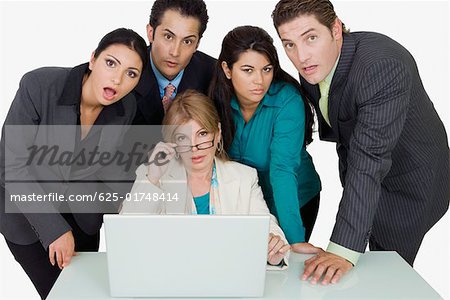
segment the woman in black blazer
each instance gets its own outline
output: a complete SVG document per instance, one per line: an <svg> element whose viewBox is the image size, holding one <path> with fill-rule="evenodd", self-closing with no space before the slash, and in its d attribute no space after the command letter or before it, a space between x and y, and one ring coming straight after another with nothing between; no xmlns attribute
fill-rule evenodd
<svg viewBox="0 0 450 300"><path fill-rule="evenodd" d="M98 251L100 229L104 212L114 212L114 206L98 205L100 201L118 202L123 199L118 191L125 192L127 184L120 185L124 172L114 161L104 159L117 151L128 125L132 122L136 109L135 97L130 93L137 84L147 62L146 43L138 34L129 29L120 28L109 33L101 40L88 63L71 68L48 67L35 70L24 75L3 126L0 153L1 174L0 199L0 229L12 253L32 281L41 297L45 299L63 267L68 265L75 251ZM80 200L81 195L89 196L95 201L85 202ZM51 202L51 196L60 200Z"/></svg>

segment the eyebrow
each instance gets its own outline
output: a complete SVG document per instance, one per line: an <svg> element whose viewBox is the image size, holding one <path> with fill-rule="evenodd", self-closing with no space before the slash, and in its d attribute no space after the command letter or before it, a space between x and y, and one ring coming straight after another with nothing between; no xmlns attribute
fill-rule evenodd
<svg viewBox="0 0 450 300"><path fill-rule="evenodd" d="M129 69L137 71L139 74L140 72L140 70L138 68L134 67L129 67Z"/></svg>
<svg viewBox="0 0 450 300"><path fill-rule="evenodd" d="M205 131L207 131L209 133L205 128L200 128L196 133L196 134L204 130Z"/></svg>
<svg viewBox="0 0 450 300"><path fill-rule="evenodd" d="M242 68L243 67L256 68L254 66L250 65L241 65L240 67ZM274 64L270 63L262 67L265 68L270 66L274 66L272 65Z"/></svg>
<svg viewBox="0 0 450 300"><path fill-rule="evenodd" d="M120 65L122 65L119 59L118 59L112 55L110 54L108 54L106 55L112 58L117 61ZM128 68L136 71L139 73L140 73L140 70L138 68L134 67L130 67Z"/></svg>
<svg viewBox="0 0 450 300"><path fill-rule="evenodd" d="M166 29L163 30L165 31L173 35L173 36L177 36L175 33L170 30L166 28ZM194 34L187 36L182 39L192 38L196 38L198 37Z"/></svg>
<svg viewBox="0 0 450 300"><path fill-rule="evenodd" d="M107 54L107 56L111 57L115 60L121 65L120 59L119 61L117 58L110 54Z"/></svg>
<svg viewBox="0 0 450 300"><path fill-rule="evenodd" d="M311 28L305 31L305 32L300 35L301 36L303 36L309 33L310 32L316 30L313 28Z"/></svg>
<svg viewBox="0 0 450 300"><path fill-rule="evenodd" d="M311 28L307 30L301 34L300 33L300 37L302 37L309 33L311 33L309 32L316 30L313 28ZM281 39L282 42L291 41L290 39Z"/></svg>

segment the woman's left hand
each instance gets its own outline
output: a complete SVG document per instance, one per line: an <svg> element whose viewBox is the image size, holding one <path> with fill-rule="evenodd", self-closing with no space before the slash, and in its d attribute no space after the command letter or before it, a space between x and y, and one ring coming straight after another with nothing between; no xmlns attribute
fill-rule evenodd
<svg viewBox="0 0 450 300"><path fill-rule="evenodd" d="M281 238L280 236L270 233L269 235L268 252L268 262L272 265L278 265L284 258L286 254L290 249L290 245L284 242Z"/></svg>

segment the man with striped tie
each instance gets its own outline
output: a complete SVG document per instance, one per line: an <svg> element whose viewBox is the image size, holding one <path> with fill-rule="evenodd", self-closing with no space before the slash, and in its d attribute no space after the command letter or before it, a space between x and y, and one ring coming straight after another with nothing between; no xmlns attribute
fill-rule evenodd
<svg viewBox="0 0 450 300"><path fill-rule="evenodd" d="M335 225L327 250L306 261L302 279L317 283L323 275L322 284L335 283L355 265L368 244L371 250L383 250L396 251L412 266L425 233L448 211L450 195L449 186L449 148L445 129L422 84L414 59L404 47L388 37L374 32L362 32L350 33L336 15L332 4L327 0L280 0L272 13L273 21L288 56L300 74L300 81L318 114L320 139L337 143L341 179L343 190Z"/></svg>
<svg viewBox="0 0 450 300"><path fill-rule="evenodd" d="M201 0L155 0L152 6L149 22L147 26L147 36L150 43L148 50L149 63L143 71L139 82L134 91L137 104L137 108L133 123L133 127L128 131L122 152L127 153L131 158L130 177L135 177L134 172L137 167L147 160L147 153L162 139L160 127L150 125L161 125L168 107L177 94L189 89L193 89L207 94L216 61L217 60L197 49L209 19L205 2Z"/></svg>
<svg viewBox="0 0 450 300"><path fill-rule="evenodd" d="M147 34L150 44L148 48L149 64L143 72L139 83L135 90L135 94L137 102L137 111L133 124L138 125L160 125L169 104L176 94L187 89L194 89L203 93L207 93L216 60L210 56L197 50L201 38L206 28L208 20L206 5L203 0L156 0L153 4L147 28Z"/></svg>

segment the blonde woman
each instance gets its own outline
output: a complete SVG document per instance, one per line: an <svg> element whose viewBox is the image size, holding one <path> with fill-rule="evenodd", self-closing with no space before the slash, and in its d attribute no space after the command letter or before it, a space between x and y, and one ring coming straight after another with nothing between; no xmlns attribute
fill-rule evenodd
<svg viewBox="0 0 450 300"><path fill-rule="evenodd" d="M137 171L137 178L130 194L162 194L177 193L179 201L125 201L121 213L143 213L166 214L175 213L198 214L269 214L268 208L264 200L255 169L236 162L229 161L223 147L219 117L212 100L200 93L190 90L178 95L169 108L163 122L163 134L165 141L158 143L149 159L150 163L139 167ZM286 256L289 251L290 247L274 216L271 215L269 244L268 251L268 264L282 269L287 263ZM309 245L313 251L317 249Z"/></svg>

